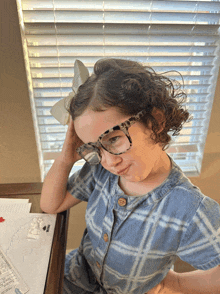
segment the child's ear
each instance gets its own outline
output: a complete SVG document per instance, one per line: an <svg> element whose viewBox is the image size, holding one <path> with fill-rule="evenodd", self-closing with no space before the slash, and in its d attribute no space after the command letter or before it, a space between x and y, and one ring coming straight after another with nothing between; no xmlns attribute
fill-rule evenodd
<svg viewBox="0 0 220 294"><path fill-rule="evenodd" d="M166 120L165 117L164 113L163 111L159 109L154 107L151 114L157 121L160 127L158 131L159 134L163 129L164 129Z"/></svg>

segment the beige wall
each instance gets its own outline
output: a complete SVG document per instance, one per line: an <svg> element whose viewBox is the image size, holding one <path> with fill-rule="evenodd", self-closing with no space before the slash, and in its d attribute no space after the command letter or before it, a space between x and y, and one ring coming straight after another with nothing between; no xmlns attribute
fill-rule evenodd
<svg viewBox="0 0 220 294"><path fill-rule="evenodd" d="M22 51L15 0L4 0L0 2L1 19L3 26L1 37L2 43L0 47L0 55L1 63L0 67L1 73L0 115L0 183L40 182L40 172L38 164L38 158L31 112ZM220 109L220 101L219 97L220 89L220 77L219 79L214 102L205 151L201 175L190 179L195 185L199 186L203 193L220 202ZM74 248L78 246L85 226L84 216L86 204L83 203L71 210L67 248Z"/></svg>
<svg viewBox="0 0 220 294"><path fill-rule="evenodd" d="M19 26L15 0L5 0L0 1L1 21L2 28L1 33L0 58L1 61L0 66L1 75L0 84L0 158L0 183L16 183L41 181L36 144L33 125L25 71Z"/></svg>

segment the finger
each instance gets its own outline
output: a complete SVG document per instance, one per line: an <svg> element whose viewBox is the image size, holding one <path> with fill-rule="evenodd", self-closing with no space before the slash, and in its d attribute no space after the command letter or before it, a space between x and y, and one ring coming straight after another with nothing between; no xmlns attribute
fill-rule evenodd
<svg viewBox="0 0 220 294"><path fill-rule="evenodd" d="M74 123L71 116L70 117L68 125L68 128L70 128L74 127Z"/></svg>
<svg viewBox="0 0 220 294"><path fill-rule="evenodd" d="M74 123L71 117L70 123L69 121L67 132L67 136L71 136L75 134L75 130Z"/></svg>

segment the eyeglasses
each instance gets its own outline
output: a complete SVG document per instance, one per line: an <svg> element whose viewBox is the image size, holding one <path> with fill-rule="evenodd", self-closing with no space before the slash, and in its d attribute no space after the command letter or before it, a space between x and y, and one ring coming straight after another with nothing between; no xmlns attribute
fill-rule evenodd
<svg viewBox="0 0 220 294"><path fill-rule="evenodd" d="M132 126L135 122L139 120L144 116L147 111L143 110L130 118L124 122L111 128L103 133L98 139L95 143L91 142L84 144L76 149L77 153L86 161L90 164L93 165L99 164L101 161L101 157L100 146L108 152L115 155L119 155L124 153L130 149L132 145L132 140L128 132L128 128Z"/></svg>

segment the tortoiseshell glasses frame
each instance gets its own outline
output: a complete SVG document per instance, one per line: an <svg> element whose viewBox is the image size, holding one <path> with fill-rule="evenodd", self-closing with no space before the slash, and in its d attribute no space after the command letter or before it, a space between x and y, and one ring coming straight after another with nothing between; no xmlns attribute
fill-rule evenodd
<svg viewBox="0 0 220 294"><path fill-rule="evenodd" d="M146 113L147 111L145 110L143 110L141 111L124 122L111 128L106 131L101 135L100 135L98 139L95 143L91 142L84 144L78 148L76 150L79 155L85 160L90 163L86 158L84 158L83 152L87 150L89 150L90 152L94 152L93 151L98 153L100 160L97 164L101 161L101 155L99 147L101 147L108 152L115 155L119 155L124 153L129 150L132 146L132 140L129 134L128 129L130 127L137 121L141 119ZM106 147L102 145L101 141L103 137L112 132L117 130L120 130L124 132L124 133L127 137L130 143L130 144L129 148L124 151L119 153L115 153L110 151L106 149Z"/></svg>

